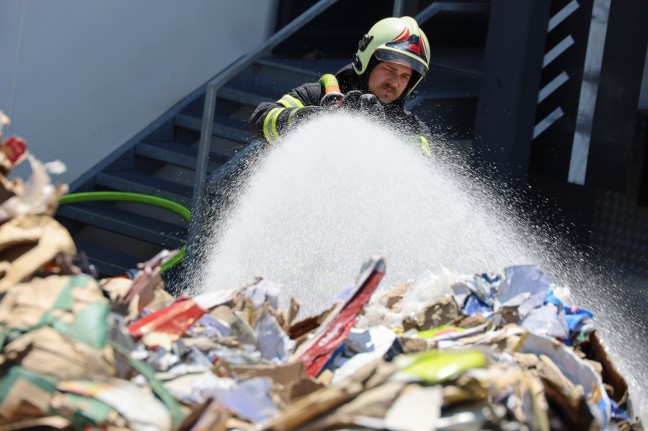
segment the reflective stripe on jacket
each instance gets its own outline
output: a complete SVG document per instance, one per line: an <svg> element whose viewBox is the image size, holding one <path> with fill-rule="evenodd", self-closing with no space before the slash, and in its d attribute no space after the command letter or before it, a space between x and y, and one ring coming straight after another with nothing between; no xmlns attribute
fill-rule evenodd
<svg viewBox="0 0 648 431"><path fill-rule="evenodd" d="M299 114L301 109L306 109L313 106L320 106L320 102L325 93L324 85L320 83L306 83L292 90L275 102L264 102L259 105L250 117L249 123L251 131L256 138L272 144L277 142L282 135L291 125L295 116ZM412 113L404 109L404 100L402 97L385 106L386 120L406 134L415 137L424 153L430 154L430 146L431 134L428 126ZM353 90L367 91L365 77L358 77L349 64L335 75L339 82L341 92L346 93Z"/></svg>

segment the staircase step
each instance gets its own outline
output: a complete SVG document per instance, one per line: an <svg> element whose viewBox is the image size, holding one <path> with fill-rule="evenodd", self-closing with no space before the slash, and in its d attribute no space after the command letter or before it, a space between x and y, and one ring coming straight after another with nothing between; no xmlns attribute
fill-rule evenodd
<svg viewBox="0 0 648 431"><path fill-rule="evenodd" d="M131 237L170 249L180 248L186 240L184 233L187 228L181 226L147 217L128 211L121 210L108 205L96 204L62 205L57 212L57 217L63 217Z"/></svg>
<svg viewBox="0 0 648 431"><path fill-rule="evenodd" d="M217 97L226 100L237 103L256 107L258 105L263 102L273 101L273 99L268 97L259 95L257 94L234 88L225 86L221 88L217 91Z"/></svg>
<svg viewBox="0 0 648 431"><path fill-rule="evenodd" d="M234 141L248 144L253 140L252 136L247 129L240 128L227 124L228 119L219 116L215 116L212 131L212 135ZM196 131L200 131L202 124L202 118L191 116L193 115L180 114L175 117L174 122L176 126L185 128Z"/></svg>
<svg viewBox="0 0 648 431"><path fill-rule="evenodd" d="M218 190L225 181L229 178L231 174L237 174L237 167L242 165L245 161L255 153L259 147L264 145L260 141L256 140L251 143L240 150L229 160L218 169L212 172L206 184L209 190L213 191Z"/></svg>
<svg viewBox="0 0 648 431"><path fill-rule="evenodd" d="M142 263L142 259L117 251L84 241L75 239L75 243L79 252L83 251L87 256L90 261L96 268L99 273L100 277L118 276L124 274L130 269L136 268L138 263Z"/></svg>
<svg viewBox="0 0 648 431"><path fill-rule="evenodd" d="M193 188L141 173L128 171L119 171L115 172L106 172L97 174L95 178L95 185L114 190L135 193L141 193L168 199L177 203L190 207Z"/></svg>
<svg viewBox="0 0 648 431"><path fill-rule="evenodd" d="M349 63L349 59L326 59L313 61L289 58L273 57L267 57L258 60L249 68L228 83L226 87L248 92L252 87L255 94L265 96L265 99L251 98L245 102L257 106L259 102L266 100L275 101L290 90L304 83L315 82L325 73L336 73L340 68ZM235 100L243 101L242 96L238 96Z"/></svg>
<svg viewBox="0 0 648 431"><path fill-rule="evenodd" d="M196 169L198 150L197 148L173 142L156 142L154 143L138 143L135 147L135 154L144 157L181 167L189 169ZM209 157L210 162L208 168L209 172L219 168L230 158L227 155L215 152L210 152Z"/></svg>
<svg viewBox="0 0 648 431"><path fill-rule="evenodd" d="M315 60L308 60L296 58L284 58L276 56L269 56L256 61L257 64L270 69L275 69L279 72L284 73L289 73L293 75L301 76L303 80L300 84L304 82L313 82L318 80L323 74L328 73L334 74L342 68L350 63L350 58L330 58Z"/></svg>

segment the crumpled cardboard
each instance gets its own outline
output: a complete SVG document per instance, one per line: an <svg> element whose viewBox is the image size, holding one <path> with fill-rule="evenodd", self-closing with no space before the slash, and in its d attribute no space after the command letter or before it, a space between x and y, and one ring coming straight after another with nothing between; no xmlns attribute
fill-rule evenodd
<svg viewBox="0 0 648 431"><path fill-rule="evenodd" d="M46 324L58 320L63 324L72 325L78 318L87 315L92 319L108 327L103 320L108 316L109 304L95 280L85 275L77 276L49 276L45 278L36 278L26 283L17 284L8 289L0 304L0 325L13 330L25 330L44 323ZM100 327L87 327L79 327L78 336L95 339L105 337L100 332ZM82 330L93 330L94 334L84 334ZM104 315L95 315L98 310Z"/></svg>
<svg viewBox="0 0 648 431"><path fill-rule="evenodd" d="M17 284L8 289L0 304L0 333L5 343L2 354L9 360L17 361L25 368L61 379L79 378L89 374L97 377L114 375L114 356L107 342L109 325L107 320L109 309L108 303L94 279L84 275L77 276L52 276L34 279L28 283Z"/></svg>
<svg viewBox="0 0 648 431"><path fill-rule="evenodd" d="M344 361L338 363L340 352L358 355L379 345L378 336L389 329L376 327L353 330L354 337L341 337L342 343L317 377L306 374L306 365L299 355L285 357L280 335L307 340L300 346L303 352L312 346L317 334L323 334L344 308L338 304L325 312L289 326L287 315L276 311L270 290L265 290L253 283L233 292L223 292L183 300L201 312L188 321L181 317L178 322L152 319L158 310L164 315L176 300L147 303L142 312L117 306L132 290L133 280L116 279L102 282L113 313L134 314L132 330L141 331L145 322L159 322L149 329L163 335L168 329L173 335L173 342L157 346L132 336L126 329L111 332L133 351L133 355L146 359L161 383L169 387L168 393L183 400L187 415L176 429L252 429L281 430L356 427L403 430L470 425L473 429L525 427L529 429L549 430L549 423L576 429L601 426L601 417L594 414L583 386L561 368L568 363L576 364L595 373L604 372L607 366L597 361L606 353L598 350L594 336L576 350L555 340L542 349L573 351L568 362L555 363L557 358L543 352L535 353L522 347L529 338L528 331L515 322L498 326L482 315L465 316L457 304L442 297L421 311L417 325L390 335L403 350L389 363L379 356L363 367L344 376ZM18 346L32 345L43 347L28 354L51 354L51 346L58 343L55 336L38 334L45 327L28 333L31 338L16 338L5 346L4 356L20 357ZM40 405L62 407L71 401L56 390L52 393L40 392ZM28 361L29 355L24 355L22 365L45 375L56 375L55 370L38 365L51 360L34 356L36 362ZM40 309L45 308L61 294L60 286L42 294ZM11 395L6 405L23 414L31 414L22 400ZM113 414L105 423L133 428L132 420ZM263 342L272 342L272 348L263 355ZM32 324L39 319L33 317L22 319L24 324ZM16 303L16 292L9 290L11 300ZM405 316L402 321L414 322L413 316ZM414 408L423 401L428 409ZM70 371L81 372L81 367L75 365ZM20 289L28 289L29 283L24 283ZM35 398L39 392L29 391Z"/></svg>
<svg viewBox="0 0 648 431"><path fill-rule="evenodd" d="M261 424L257 429L281 431L294 429L311 421L341 405L353 399L365 390L375 387L387 379L394 369L388 365L384 366L379 363L373 363L367 365L351 378L342 383L325 387L302 398L290 405L281 413L274 418ZM388 368L389 372L384 372L384 368Z"/></svg>
<svg viewBox="0 0 648 431"><path fill-rule="evenodd" d="M76 379L91 376L98 378L115 375L114 357L110 348L97 349L64 336L51 327L43 327L38 329L31 331L9 343L4 348L3 353L9 359L16 359L24 368L40 373L50 375L62 380Z"/></svg>
<svg viewBox="0 0 648 431"><path fill-rule="evenodd" d="M384 258L372 257L362 267L355 284L342 290L336 301L322 313L295 322L300 306L294 297L287 312L278 307L279 286L260 277L245 286L230 286L231 290L173 297L166 292L159 265L174 252L162 253L139 265L134 279L112 278L98 282L70 264L76 251L69 235L48 216L57 194L41 193L26 214L20 214L14 198L27 196L20 183L5 184L8 219L0 226L0 327L2 336L0 365L0 429L29 429L35 426L65 429L276 430L358 428L404 430L433 429L603 429L608 428L639 429L634 418L611 418L612 399L622 406L629 397L627 386L596 333L591 331L587 313L564 340L562 303L546 303L552 280L533 265L505 268L504 276L480 274L464 277L410 315L403 316L395 327L358 325L386 269ZM411 305L402 303L415 284L402 282L377 301L394 317ZM28 185L49 183L49 179L41 175Z"/></svg>
<svg viewBox="0 0 648 431"><path fill-rule="evenodd" d="M403 320L403 330L415 329L420 330L420 329L433 328L443 325L450 324L460 317L459 308L453 298L449 297L444 297L423 309L414 315L410 316Z"/></svg>
<svg viewBox="0 0 648 431"><path fill-rule="evenodd" d="M627 399L628 395L628 385L624 378L614 363L603 343L597 330L594 330L589 336L586 343L578 347L582 350L588 350L592 358L600 365L601 371L601 377L608 390L609 396L619 404L623 404Z"/></svg>
<svg viewBox="0 0 648 431"><path fill-rule="evenodd" d="M288 403L298 398L302 397L322 388L324 385L308 377L305 371L304 366L301 362L294 362L278 365L247 365L233 366L229 369L238 379L245 380L257 377L267 377L271 379L273 383L273 390L280 398L284 403Z"/></svg>
<svg viewBox="0 0 648 431"><path fill-rule="evenodd" d="M78 417L91 412L91 407L95 408L92 417L88 417L83 421L91 425L95 424L102 428L124 428L136 430L150 430L170 431L172 427L172 420L170 412L166 409L163 403L145 388L141 388L126 380L113 378L99 381L95 380L74 380L60 381L57 385L57 393L52 406L62 412L69 412L71 417Z"/></svg>
<svg viewBox="0 0 648 431"><path fill-rule="evenodd" d="M49 406L56 383L55 379L49 376L39 374L18 366L12 366L2 374L3 376L0 382L0 425L6 420L18 420L43 416Z"/></svg>
<svg viewBox="0 0 648 431"><path fill-rule="evenodd" d="M5 291L15 284L26 280L47 263L55 259L59 254L76 255L76 247L68 231L51 217L44 215L32 215L28 214L16 217L0 225L0 292Z"/></svg>

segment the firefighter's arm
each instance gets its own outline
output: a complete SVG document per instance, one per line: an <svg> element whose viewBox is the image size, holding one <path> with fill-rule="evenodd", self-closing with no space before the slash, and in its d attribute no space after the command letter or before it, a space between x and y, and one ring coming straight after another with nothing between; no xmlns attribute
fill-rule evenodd
<svg viewBox="0 0 648 431"><path fill-rule="evenodd" d="M427 155L427 156L431 156L431 151L430 142L432 134L427 124L415 115L411 114L414 121L416 125L416 133L411 136L411 138L415 144L415 145L419 146L423 153Z"/></svg>
<svg viewBox="0 0 648 431"><path fill-rule="evenodd" d="M424 135L412 135L411 138L414 144L419 146L424 154L428 156L431 156L431 150L430 146L429 141Z"/></svg>
<svg viewBox="0 0 648 431"><path fill-rule="evenodd" d="M249 123L252 132L255 137L273 144L282 136L289 127L308 117L321 109L318 103L319 99L312 94L316 88L309 88L314 84L306 84L284 95L280 99L273 103L269 102L265 102L259 105L250 118ZM315 84L318 88L320 84Z"/></svg>

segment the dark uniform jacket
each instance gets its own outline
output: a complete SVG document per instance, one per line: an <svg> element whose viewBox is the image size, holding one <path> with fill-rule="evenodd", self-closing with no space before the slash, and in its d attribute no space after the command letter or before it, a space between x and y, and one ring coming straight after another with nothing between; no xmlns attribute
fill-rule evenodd
<svg viewBox="0 0 648 431"><path fill-rule="evenodd" d="M324 85L317 83L306 83L292 90L276 102L264 102L257 107L250 118L249 123L252 133L257 139L275 143L284 133L288 128L314 112L321 111L320 102L325 93ZM412 113L404 109L404 97L402 96L396 100L384 106L385 120L414 139L426 154L431 153L429 148L430 130L426 125ZM350 64L339 71L336 75L341 92L345 94L353 90L359 90L364 93L368 93L367 82L368 72L359 77Z"/></svg>

